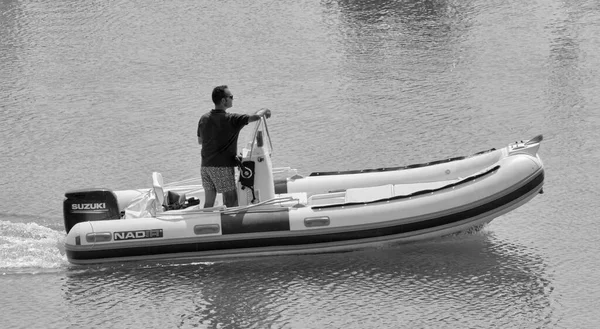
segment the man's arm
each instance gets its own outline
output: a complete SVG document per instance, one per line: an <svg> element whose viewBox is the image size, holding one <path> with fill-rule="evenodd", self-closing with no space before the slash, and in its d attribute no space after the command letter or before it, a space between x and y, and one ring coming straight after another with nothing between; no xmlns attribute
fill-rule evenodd
<svg viewBox="0 0 600 329"><path fill-rule="evenodd" d="M270 118L271 114L271 111L268 109L264 108L259 110L254 114L249 116L249 120L248 121L249 123L252 122L260 120L263 116L267 118L267 119Z"/></svg>

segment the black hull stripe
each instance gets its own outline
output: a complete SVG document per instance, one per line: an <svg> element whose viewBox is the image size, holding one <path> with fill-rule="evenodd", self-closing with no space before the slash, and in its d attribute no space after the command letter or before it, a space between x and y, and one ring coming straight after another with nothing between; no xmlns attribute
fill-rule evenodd
<svg viewBox="0 0 600 329"><path fill-rule="evenodd" d="M393 226L355 231L321 234L306 236L291 236L267 237L230 241L197 242L193 243L113 249L106 250L96 249L87 251L77 250L67 250L67 258L74 260L113 259L121 257L137 257L153 255L165 255L165 258L178 256L174 254L224 250L229 251L237 249L268 247L299 246L305 245L309 248L312 244L358 240L363 239L418 232L474 218L502 207L540 188L544 181L544 173L542 169L534 178L521 187L510 193L483 205L472 208L461 212L412 223L399 224Z"/></svg>

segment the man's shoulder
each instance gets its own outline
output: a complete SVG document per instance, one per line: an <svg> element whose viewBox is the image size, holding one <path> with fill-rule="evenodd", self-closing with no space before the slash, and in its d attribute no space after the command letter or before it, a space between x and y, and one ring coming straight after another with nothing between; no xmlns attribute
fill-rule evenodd
<svg viewBox="0 0 600 329"><path fill-rule="evenodd" d="M212 111L207 111L209 112L206 112L200 116L200 121L206 120L209 116L210 118L211 112Z"/></svg>

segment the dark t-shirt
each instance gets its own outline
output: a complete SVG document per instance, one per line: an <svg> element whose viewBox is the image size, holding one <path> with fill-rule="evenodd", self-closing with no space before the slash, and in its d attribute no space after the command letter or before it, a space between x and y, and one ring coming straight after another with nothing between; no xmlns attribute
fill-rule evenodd
<svg viewBox="0 0 600 329"><path fill-rule="evenodd" d="M208 167L232 167L236 166L235 157L237 153L237 142L240 130L248 124L249 115L245 114L227 113L226 111L213 109L201 117L199 121L197 135L202 138L202 152L201 150L202 161L201 165Z"/></svg>

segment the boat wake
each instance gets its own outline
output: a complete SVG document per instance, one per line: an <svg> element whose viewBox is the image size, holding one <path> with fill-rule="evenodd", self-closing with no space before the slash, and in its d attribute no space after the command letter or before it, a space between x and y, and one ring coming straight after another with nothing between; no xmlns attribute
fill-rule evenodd
<svg viewBox="0 0 600 329"><path fill-rule="evenodd" d="M64 245L65 235L62 231L58 231L35 223L16 223L4 220L0 220L0 275L30 273L51 272L69 265L64 250Z"/></svg>

